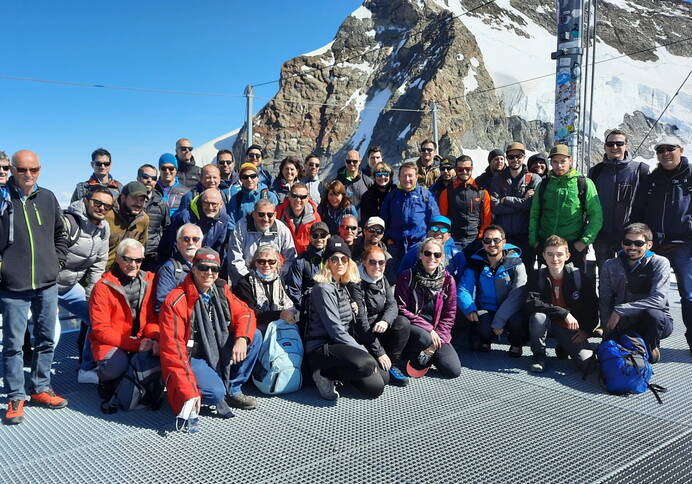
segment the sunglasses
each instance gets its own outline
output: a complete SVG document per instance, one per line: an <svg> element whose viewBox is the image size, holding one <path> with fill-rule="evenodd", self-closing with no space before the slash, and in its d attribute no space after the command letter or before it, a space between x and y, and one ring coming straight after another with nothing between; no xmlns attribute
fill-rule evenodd
<svg viewBox="0 0 692 484"><path fill-rule="evenodd" d="M606 147L615 147L613 146L621 147L625 145L625 142L623 141L609 141L604 143Z"/></svg>
<svg viewBox="0 0 692 484"><path fill-rule="evenodd" d="M356 164L360 162L360 160L356 159L347 159L346 162L348 164Z"/></svg>
<svg viewBox="0 0 692 484"><path fill-rule="evenodd" d="M442 253L440 252L434 252L426 250L424 252L423 250L423 255L428 258L433 257L436 259L440 259L442 257Z"/></svg>
<svg viewBox="0 0 692 484"><path fill-rule="evenodd" d="M454 169L453 167L449 166L443 166L439 168L441 169L439 170L444 171L453 171Z"/></svg>
<svg viewBox="0 0 692 484"><path fill-rule="evenodd" d="M255 179L259 176L255 173L251 174L243 175L240 175L240 179L242 180Z"/></svg>
<svg viewBox="0 0 692 484"><path fill-rule="evenodd" d="M329 259L330 262L334 264L340 263L341 264L345 264L347 263L349 259L348 257L344 255L340 256L336 255L332 255Z"/></svg>
<svg viewBox="0 0 692 484"><path fill-rule="evenodd" d="M384 229L376 227L370 227L366 229L369 233L377 234L379 235L384 233Z"/></svg>
<svg viewBox="0 0 692 484"><path fill-rule="evenodd" d="M339 227L350 231L357 231L358 227L356 226L347 225L343 225Z"/></svg>
<svg viewBox="0 0 692 484"><path fill-rule="evenodd" d="M431 232L438 232L444 234L448 233L449 232L449 228L444 226L434 226L430 227L430 229Z"/></svg>
<svg viewBox="0 0 692 484"><path fill-rule="evenodd" d="M89 198L89 199L93 204L95 208L102 208L106 210L106 211L110 211L113 207L113 204L109 204L93 198Z"/></svg>
<svg viewBox="0 0 692 484"><path fill-rule="evenodd" d="M96 167L109 167L111 164L111 162L103 162L93 161L92 164Z"/></svg>
<svg viewBox="0 0 692 484"><path fill-rule="evenodd" d="M23 168L17 167L14 169L18 172L16 173L21 173L23 174L29 172L32 174L36 174L40 171L40 167L34 168Z"/></svg>
<svg viewBox="0 0 692 484"><path fill-rule="evenodd" d="M232 160L217 160L217 164L228 165L232 164L235 162Z"/></svg>
<svg viewBox="0 0 692 484"><path fill-rule="evenodd" d="M320 166L320 164L318 163L307 163L307 166L313 168L319 168Z"/></svg>
<svg viewBox="0 0 692 484"><path fill-rule="evenodd" d="M197 264L194 266L198 271L203 272L211 271L213 273L217 273L220 271L220 267L216 265L201 264Z"/></svg>
<svg viewBox="0 0 692 484"><path fill-rule="evenodd" d="M498 245L505 239L499 238L483 238L482 240L483 244L488 245Z"/></svg>
<svg viewBox="0 0 692 484"><path fill-rule="evenodd" d="M459 172L472 172L473 168L471 167L456 167L456 171Z"/></svg>
<svg viewBox="0 0 692 484"><path fill-rule="evenodd" d="M150 179L154 181L155 183L158 179L159 178L155 175L145 174L141 174L140 177L145 180L149 180Z"/></svg>
<svg viewBox="0 0 692 484"><path fill-rule="evenodd" d="M10 166L8 165L0 165L0 170L6 171L10 171Z"/></svg>
<svg viewBox="0 0 692 484"><path fill-rule="evenodd" d="M624 246L634 246L640 248L646 245L647 241L637 240L623 239L622 244Z"/></svg>
<svg viewBox="0 0 692 484"><path fill-rule="evenodd" d="M275 214L275 212L254 212L256 213L258 217L263 218L271 219Z"/></svg>
<svg viewBox="0 0 692 484"><path fill-rule="evenodd" d="M386 262L385 260L381 260L369 259L368 261L368 265L375 266L385 266Z"/></svg>
<svg viewBox="0 0 692 484"><path fill-rule="evenodd" d="M260 265L266 265L273 266L276 264L277 260L273 259L256 259L256 263Z"/></svg>
<svg viewBox="0 0 692 484"><path fill-rule="evenodd" d="M247 153L247 158L252 159L260 159L262 158L262 154L260 153L249 153L248 155Z"/></svg>
<svg viewBox="0 0 692 484"><path fill-rule="evenodd" d="M201 237L197 236L184 236L183 235L182 240L187 243L193 242L194 243L198 243L201 239Z"/></svg>
<svg viewBox="0 0 692 484"><path fill-rule="evenodd" d="M420 150L421 152L432 153L434 150L434 148L421 148Z"/></svg>
<svg viewBox="0 0 692 484"><path fill-rule="evenodd" d="M121 256L123 260L127 263L129 263L133 262L137 264L141 264L142 263L144 259L143 257L139 258L134 258L126 256Z"/></svg>
<svg viewBox="0 0 692 484"><path fill-rule="evenodd" d="M509 160L511 160L520 159L524 157L524 155L522 154L511 154L513 155L508 155L505 157Z"/></svg>
<svg viewBox="0 0 692 484"><path fill-rule="evenodd" d="M301 195L294 193L290 193L291 198L295 199L304 200L308 198L308 196L307 194L303 195Z"/></svg>
<svg viewBox="0 0 692 484"><path fill-rule="evenodd" d="M161 166L160 169L162 171L171 172L176 171L176 168L173 166Z"/></svg>
<svg viewBox="0 0 692 484"><path fill-rule="evenodd" d="M191 146L179 146L180 151L184 151L184 152L188 151L192 151L193 149L193 147Z"/></svg>
<svg viewBox="0 0 692 484"><path fill-rule="evenodd" d="M323 239L327 238L328 234L323 232L319 232L321 233L313 233L311 234L311 238L315 240L319 239Z"/></svg>
<svg viewBox="0 0 692 484"><path fill-rule="evenodd" d="M668 146L660 146L655 150L656 154L661 154L667 152L673 152L679 147L671 145L666 145Z"/></svg>
<svg viewBox="0 0 692 484"><path fill-rule="evenodd" d="M391 177L392 173L387 171L383 171L381 172L376 172L375 175L377 177Z"/></svg>

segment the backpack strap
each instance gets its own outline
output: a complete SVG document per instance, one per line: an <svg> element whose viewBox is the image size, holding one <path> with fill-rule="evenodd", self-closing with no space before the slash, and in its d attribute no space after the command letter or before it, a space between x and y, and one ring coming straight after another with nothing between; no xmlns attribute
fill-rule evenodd
<svg viewBox="0 0 692 484"><path fill-rule="evenodd" d="M582 283L582 277L580 268L575 267L572 274L573 279L575 286L576 291L581 291Z"/></svg>
<svg viewBox="0 0 692 484"><path fill-rule="evenodd" d="M585 216L586 212L586 177L580 174L577 180L578 190L578 195L582 212Z"/></svg>
<svg viewBox="0 0 692 484"><path fill-rule="evenodd" d="M542 217L543 208L545 203L545 196L546 188L550 180L550 174L540 182L537 188L538 192L539 205L538 210L538 218L539 224Z"/></svg>
<svg viewBox="0 0 692 484"><path fill-rule="evenodd" d="M176 282L177 283L179 283L179 278L183 271L183 268L182 263L175 258L173 258L174 274Z"/></svg>

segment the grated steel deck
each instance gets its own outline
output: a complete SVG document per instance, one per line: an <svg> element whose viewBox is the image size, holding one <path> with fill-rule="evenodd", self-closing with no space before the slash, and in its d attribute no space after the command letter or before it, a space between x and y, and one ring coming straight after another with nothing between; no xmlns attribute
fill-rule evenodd
<svg viewBox="0 0 692 484"><path fill-rule="evenodd" d="M223 420L203 415L200 434L175 433L171 409L101 414L94 386L76 383L75 334L64 334L57 349L53 385L58 393L70 399L69 408L57 411L28 407L24 424L0 427L0 482L210 482L633 482L691 482L692 424L689 411L692 400L692 359L684 341L679 302L673 308L677 329L663 344L661 363L656 364L653 381L669 388L660 406L651 394L617 398L602 391L594 378L584 382L568 363L551 359L547 372L537 376L526 371L530 358L510 359L499 345L488 355L462 351L463 373L455 381L436 378L434 373L403 388L390 387L375 401L360 399L354 390L345 387L337 404L323 402L312 387L284 397L259 397L258 410L236 412L236 419Z"/></svg>

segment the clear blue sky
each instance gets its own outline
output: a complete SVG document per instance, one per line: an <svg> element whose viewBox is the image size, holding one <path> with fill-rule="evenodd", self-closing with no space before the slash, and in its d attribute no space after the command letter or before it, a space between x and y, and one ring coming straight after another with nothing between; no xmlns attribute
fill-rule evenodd
<svg viewBox="0 0 692 484"><path fill-rule="evenodd" d="M58 2L41 0L32 2L0 2L3 33L0 51L0 75L154 89L242 94L245 85L278 79L282 62L331 42L341 22L361 4L361 0L304 0L293 2L270 0L249 2L225 1L184 2L176 0L93 2L80 1ZM38 152L44 167L39 184L54 190L60 199L91 173L89 154L100 145L112 152L115 177L124 183L134 178L137 165L158 160L160 153L172 151L176 138L186 136L196 145L243 125L245 98L225 98L134 92L99 88L65 86L0 79L0 149L9 153L25 148ZM276 93L277 84L256 88L256 96L271 97ZM255 107L260 108L265 101L257 101Z"/></svg>

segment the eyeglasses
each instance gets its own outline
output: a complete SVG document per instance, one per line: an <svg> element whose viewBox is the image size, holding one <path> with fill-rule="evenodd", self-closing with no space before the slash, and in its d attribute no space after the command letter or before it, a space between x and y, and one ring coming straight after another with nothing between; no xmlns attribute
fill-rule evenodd
<svg viewBox="0 0 692 484"><path fill-rule="evenodd" d="M368 265L375 266L383 266L387 263L386 262L385 260L381 260L369 259L368 261Z"/></svg>
<svg viewBox="0 0 692 484"><path fill-rule="evenodd" d="M10 165L0 165L0 170L6 171L10 171Z"/></svg>
<svg viewBox="0 0 692 484"><path fill-rule="evenodd" d="M511 160L520 159L524 157L524 155L522 154L511 154L513 155L508 155L506 156L507 160Z"/></svg>
<svg viewBox="0 0 692 484"><path fill-rule="evenodd" d="M32 174L36 174L40 171L40 167L34 168L24 168L16 167L15 170L19 173L25 174L25 173L29 172Z"/></svg>
<svg viewBox="0 0 692 484"><path fill-rule="evenodd" d="M111 164L111 162L104 162L92 161L92 164L96 167L109 167Z"/></svg>
<svg viewBox="0 0 692 484"><path fill-rule="evenodd" d="M675 151L678 147L677 146L669 145L662 145L664 146L660 146L655 150L656 154L661 154L667 152L671 152Z"/></svg>
<svg viewBox="0 0 692 484"><path fill-rule="evenodd" d="M647 241L638 240L624 239L623 238L622 245L626 247L633 246L640 248L646 245Z"/></svg>
<svg viewBox="0 0 692 484"><path fill-rule="evenodd" d="M155 175L145 174L144 173L139 176L144 180L148 180L150 179L154 181L155 183L158 179L159 178Z"/></svg>
<svg viewBox="0 0 692 484"><path fill-rule="evenodd" d="M428 258L433 257L436 259L437 259L441 258L442 254L441 252L434 252L426 250L424 252L423 250L423 255Z"/></svg>
<svg viewBox="0 0 692 484"><path fill-rule="evenodd" d="M340 263L341 264L346 264L350 258L344 255L340 256L336 255L334 255L329 258L330 263L336 264Z"/></svg>
<svg viewBox="0 0 692 484"><path fill-rule="evenodd" d="M370 227L366 229L369 233L377 234L379 235L384 233L384 229L376 227Z"/></svg>
<svg viewBox="0 0 692 484"><path fill-rule="evenodd" d="M375 175L377 177L391 177L392 173L387 171L382 171L380 172L376 172Z"/></svg>
<svg viewBox="0 0 692 484"><path fill-rule="evenodd" d="M604 143L606 147L615 147L613 146L621 147L625 145L626 143L623 141L609 141Z"/></svg>
<svg viewBox="0 0 692 484"><path fill-rule="evenodd" d="M194 267L199 271L201 272L205 272L210 271L213 273L217 273L220 271L220 267L216 265L198 264L197 263Z"/></svg>
<svg viewBox="0 0 692 484"><path fill-rule="evenodd" d="M307 166L313 168L319 168L320 166L320 164L318 163L307 163Z"/></svg>
<svg viewBox="0 0 692 484"><path fill-rule="evenodd" d="M275 214L275 212L254 212L256 213L258 217L263 218L271 219Z"/></svg>
<svg viewBox="0 0 692 484"><path fill-rule="evenodd" d="M251 174L243 175L240 175L240 179L242 180L255 179L259 176L255 173Z"/></svg>
<svg viewBox="0 0 692 484"><path fill-rule="evenodd" d="M176 171L176 168L173 166L160 166L160 170L162 171L171 172Z"/></svg>
<svg viewBox="0 0 692 484"><path fill-rule="evenodd" d="M356 164L360 162L360 160L356 159L347 159L346 162L348 164Z"/></svg>
<svg viewBox="0 0 692 484"><path fill-rule="evenodd" d="M247 156L247 158L252 159L260 159L262 158L262 154L260 153L248 153Z"/></svg>
<svg viewBox="0 0 692 484"><path fill-rule="evenodd" d="M220 206L222 204L218 202L216 202L202 201L202 205L205 206L212 208L216 208Z"/></svg>
<svg viewBox="0 0 692 484"><path fill-rule="evenodd" d="M228 164L232 164L235 162L232 159L230 160L217 160L217 164L227 165Z"/></svg>
<svg viewBox="0 0 692 484"><path fill-rule="evenodd" d="M320 233L313 233L311 234L311 238L314 240L327 238L328 234L323 232L318 232Z"/></svg>
<svg viewBox="0 0 692 484"><path fill-rule="evenodd" d="M122 258L126 263L130 263L134 262L136 264L140 264L142 263L144 259L143 257L139 258L134 258L126 256L123 255Z"/></svg>
<svg viewBox="0 0 692 484"><path fill-rule="evenodd" d="M266 265L273 266L276 264L277 260L273 259L256 259L256 263L260 265Z"/></svg>
<svg viewBox="0 0 692 484"><path fill-rule="evenodd" d="M201 239L201 237L197 236L184 236L183 235L182 240L187 243L193 242L194 243L198 243Z"/></svg>
<svg viewBox="0 0 692 484"><path fill-rule="evenodd" d="M431 226L429 230L432 232L438 232L442 234L448 233L449 232L449 228L444 226Z"/></svg>
<svg viewBox="0 0 692 484"><path fill-rule="evenodd" d="M453 171L454 169L453 167L449 166L441 166L440 169L442 171Z"/></svg>
<svg viewBox="0 0 692 484"><path fill-rule="evenodd" d="M358 227L357 226L347 225L341 225L340 228L351 231L357 231Z"/></svg>
<svg viewBox="0 0 692 484"><path fill-rule="evenodd" d="M456 167L456 171L459 172L472 172L473 168L474 167Z"/></svg>
<svg viewBox="0 0 692 484"><path fill-rule="evenodd" d="M482 240L483 244L488 245L498 245L505 239L499 238L483 238Z"/></svg>
<svg viewBox="0 0 692 484"><path fill-rule="evenodd" d="M179 146L179 150L182 151L186 152L187 151L192 151L193 149L193 147L191 146Z"/></svg>
<svg viewBox="0 0 692 484"><path fill-rule="evenodd" d="M290 193L291 198L295 199L304 200L308 198L308 196L307 194L303 195L301 195L291 192L293 193Z"/></svg>
<svg viewBox="0 0 692 484"><path fill-rule="evenodd" d="M93 198L89 198L89 199L93 204L95 208L102 208L106 210L106 211L110 211L113 207L113 204L109 204Z"/></svg>
<svg viewBox="0 0 692 484"><path fill-rule="evenodd" d="M420 150L421 152L432 153L434 150L434 148L421 148Z"/></svg>

